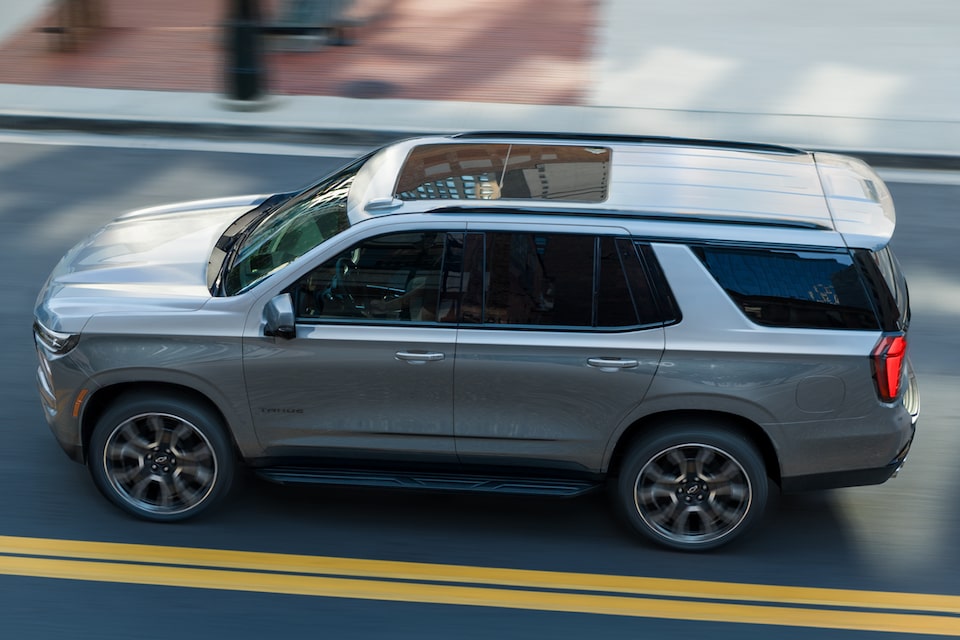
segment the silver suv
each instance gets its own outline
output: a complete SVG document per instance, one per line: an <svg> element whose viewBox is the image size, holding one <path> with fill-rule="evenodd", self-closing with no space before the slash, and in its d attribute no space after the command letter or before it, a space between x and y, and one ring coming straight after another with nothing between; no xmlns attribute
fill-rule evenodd
<svg viewBox="0 0 960 640"><path fill-rule="evenodd" d="M881 483L896 473L908 452L920 406L906 352L909 311L906 282L888 245L896 224L890 193L872 169L852 158L767 145L675 139L479 133L401 141L367 155L300 192L198 201L137 211L119 218L71 249L55 268L38 299L34 327L39 356L38 384L46 418L69 457L88 466L96 486L119 507L146 520L177 521L205 511L226 496L238 461L279 483L319 483L569 496L609 483L622 516L643 536L669 547L692 550L713 548L742 534L760 518L772 483L785 491Z"/></svg>

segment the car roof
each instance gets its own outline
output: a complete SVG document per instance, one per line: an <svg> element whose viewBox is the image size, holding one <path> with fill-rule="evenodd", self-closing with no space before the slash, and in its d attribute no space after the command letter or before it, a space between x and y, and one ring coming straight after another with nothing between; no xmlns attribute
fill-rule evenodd
<svg viewBox="0 0 960 640"><path fill-rule="evenodd" d="M840 233L847 245L875 249L886 244L894 232L895 214L889 191L876 173L861 161L846 156L808 151L777 145L679 138L535 133L479 132L458 135L415 138L388 145L376 155L358 193L351 195L351 221L358 222L369 217L431 211L439 214L464 212L583 215L694 223L776 228L792 227ZM459 156L469 155L474 167L483 155L500 153L500 149L580 149L590 152L605 164L602 171L592 170L603 196L590 202L558 196L516 198L498 190L492 200L473 193L412 191L408 187L433 172L432 180L439 183L462 170L456 168ZM581 173L586 165L574 159L566 174ZM441 159L428 167L423 167L424 150ZM540 180L546 183L552 178L540 168Z"/></svg>

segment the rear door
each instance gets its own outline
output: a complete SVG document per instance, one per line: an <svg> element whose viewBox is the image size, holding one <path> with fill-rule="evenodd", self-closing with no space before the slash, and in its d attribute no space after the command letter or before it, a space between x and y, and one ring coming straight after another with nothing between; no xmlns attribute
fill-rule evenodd
<svg viewBox="0 0 960 640"><path fill-rule="evenodd" d="M555 233L517 228L505 231L503 224L495 231L468 232L464 249L465 281L454 384L454 426L458 456L466 462L555 466L598 470L609 438L638 407L656 371L664 346L664 332L635 246L623 230L559 227Z"/></svg>

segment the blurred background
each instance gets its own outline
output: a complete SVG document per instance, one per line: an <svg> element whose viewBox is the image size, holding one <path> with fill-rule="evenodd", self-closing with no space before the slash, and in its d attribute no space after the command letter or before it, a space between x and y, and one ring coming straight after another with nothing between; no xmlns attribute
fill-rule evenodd
<svg viewBox="0 0 960 640"><path fill-rule="evenodd" d="M0 616L3 638L203 637L468 638L656 637L803 640L921 637L931 620L946 635L960 636L960 494L954 488L960 436L955 400L960 383L960 246L960 3L956 0L669 0L0 0L0 253L7 268L0 269L0 408ZM564 501L282 488L245 477L226 505L209 517L171 526L134 522L100 498L83 467L67 461L45 424L35 389L36 352L30 336L34 298L59 256L92 230L130 209L190 199L295 190L381 142L404 135L472 129L568 131L738 139L848 152L870 160L891 187L899 219L893 245L909 281L913 313L909 352L918 373L922 403L917 439L901 475L883 485L775 498L763 524L748 538L710 554L677 554L645 545L612 517L602 494ZM686 618L624 616L410 602L403 579L385 601L80 580L65 562L49 573L17 569L35 539L92 541L308 555L381 560L680 580L669 602L685 603ZM703 580L733 591L737 584L769 585L776 610L764 625L704 614L705 598L685 593ZM820 604L777 604L777 585L816 588ZM819 627L789 626L790 607L818 607ZM888 594L905 594L902 605L890 608ZM866 619L881 620L872 627L845 626Z"/></svg>
<svg viewBox="0 0 960 640"><path fill-rule="evenodd" d="M957 107L960 102L960 3L950 0L809 0L800 4L752 0L655 2L639 0L239 0L4 0L4 18L0 27L0 84L199 92L255 101L269 95L466 103L467 108L433 111L436 126L460 129L512 122L511 128L572 128L611 132L744 138L811 146L951 152L960 147ZM406 109L375 108L363 106L369 126L411 128L421 121ZM581 108L564 110L535 109L533 105ZM492 105L525 105L532 108L506 110Z"/></svg>

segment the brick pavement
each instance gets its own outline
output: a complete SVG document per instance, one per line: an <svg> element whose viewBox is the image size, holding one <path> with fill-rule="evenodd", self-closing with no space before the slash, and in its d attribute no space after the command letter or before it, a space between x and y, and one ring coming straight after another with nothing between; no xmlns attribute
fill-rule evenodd
<svg viewBox="0 0 960 640"><path fill-rule="evenodd" d="M359 30L352 46L326 46L304 51L281 51L279 42L268 40L264 66L270 93L284 95L316 95L563 105L584 104L600 0L425 0L389 0L383 13ZM91 34L77 52L58 52L53 35L37 32L36 27L54 23L50 14L0 43L0 83L223 93L224 81L223 25L228 0L166 0L157 3L138 0L105 0L108 26ZM276 15L281 0L261 0L266 19Z"/></svg>

